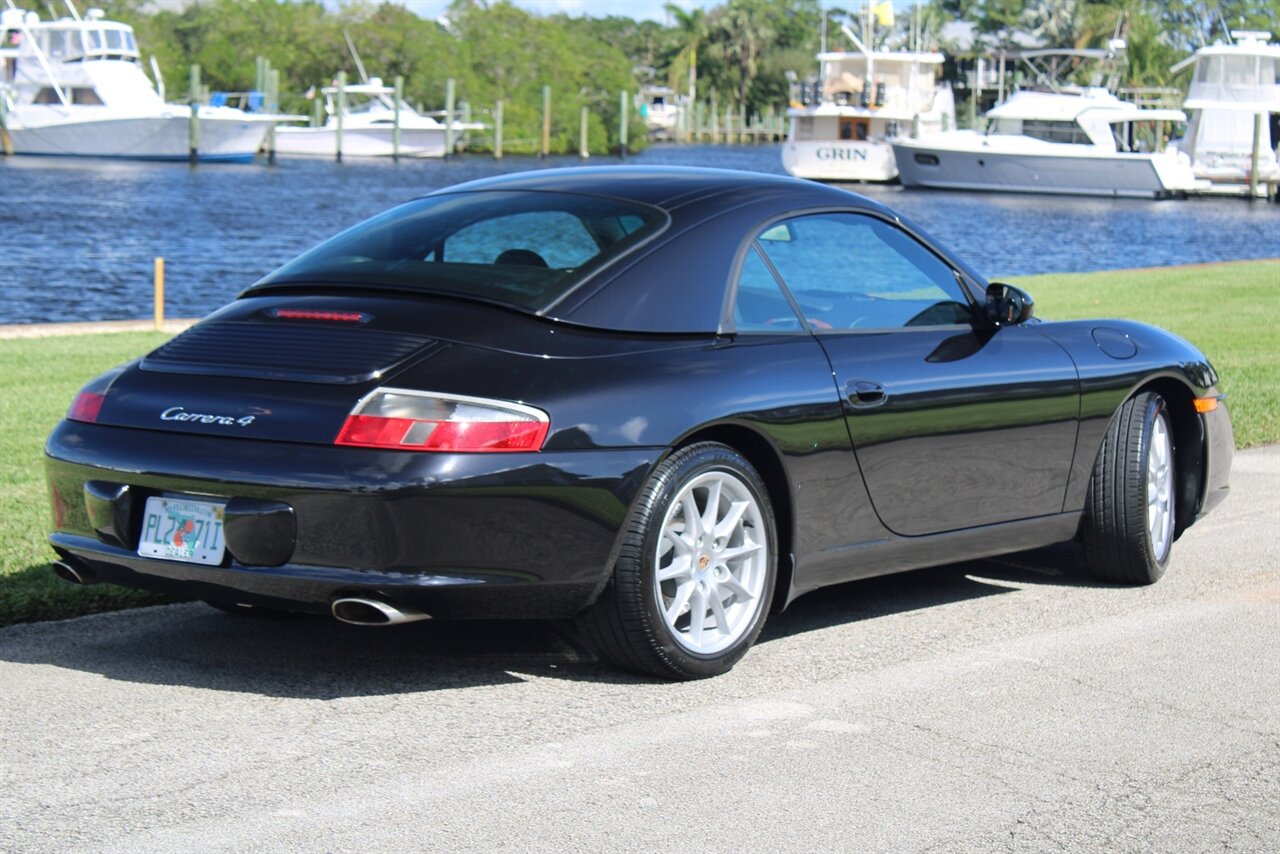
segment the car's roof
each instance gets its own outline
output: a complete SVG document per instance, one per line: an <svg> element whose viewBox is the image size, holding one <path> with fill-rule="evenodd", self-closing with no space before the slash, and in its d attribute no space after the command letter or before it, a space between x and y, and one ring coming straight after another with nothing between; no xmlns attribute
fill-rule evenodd
<svg viewBox="0 0 1280 854"><path fill-rule="evenodd" d="M832 205L865 209L892 216L891 210L869 199L835 187L784 176L724 169L639 165L617 165L601 167L575 167L538 170L486 178L441 189L439 193L510 190L580 193L626 199L655 206L669 212L691 205L697 206L700 215L709 216L741 206L759 197L785 195L789 206L796 208Z"/></svg>

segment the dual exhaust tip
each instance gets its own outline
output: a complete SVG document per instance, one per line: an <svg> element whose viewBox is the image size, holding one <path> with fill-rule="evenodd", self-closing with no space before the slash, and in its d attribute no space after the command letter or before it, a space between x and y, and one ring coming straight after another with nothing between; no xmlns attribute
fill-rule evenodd
<svg viewBox="0 0 1280 854"><path fill-rule="evenodd" d="M63 559L53 562L52 567L53 573L58 577L72 584L79 585L92 584L94 579L86 567L71 559Z"/></svg>
<svg viewBox="0 0 1280 854"><path fill-rule="evenodd" d="M411 608L396 606L377 599L361 597L342 597L332 601L331 612L336 619L345 623L362 626L386 626L431 619L430 615Z"/></svg>
<svg viewBox="0 0 1280 854"><path fill-rule="evenodd" d="M430 615L412 608L396 606L378 599L354 596L336 598L331 605L332 616L341 622L362 626L388 626L431 619ZM53 562L52 570L59 578L76 585L92 584L94 580L86 566L70 557Z"/></svg>

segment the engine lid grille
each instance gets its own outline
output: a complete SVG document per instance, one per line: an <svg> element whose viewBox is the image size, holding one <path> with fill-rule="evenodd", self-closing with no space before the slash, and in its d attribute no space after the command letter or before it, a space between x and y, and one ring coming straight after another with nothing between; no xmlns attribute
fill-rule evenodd
<svg viewBox="0 0 1280 854"><path fill-rule="evenodd" d="M176 373L344 384L365 383L401 366L412 357L435 351L444 345L425 336L374 329L248 321L213 321L198 324L146 356L140 365L143 370Z"/></svg>

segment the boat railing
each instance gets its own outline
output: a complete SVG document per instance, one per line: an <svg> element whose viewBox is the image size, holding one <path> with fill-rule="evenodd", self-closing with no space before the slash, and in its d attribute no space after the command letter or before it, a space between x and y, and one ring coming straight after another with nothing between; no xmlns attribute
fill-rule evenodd
<svg viewBox="0 0 1280 854"><path fill-rule="evenodd" d="M22 56L34 56L46 77L48 85L53 90L64 107L69 107L72 103L60 84L47 55L36 38L29 21L26 15L14 15L8 24L11 29L15 27L21 34L21 42L18 48ZM8 8L17 12L17 8L11 0L7 0ZM5 72L7 77L11 68L10 63L6 59Z"/></svg>

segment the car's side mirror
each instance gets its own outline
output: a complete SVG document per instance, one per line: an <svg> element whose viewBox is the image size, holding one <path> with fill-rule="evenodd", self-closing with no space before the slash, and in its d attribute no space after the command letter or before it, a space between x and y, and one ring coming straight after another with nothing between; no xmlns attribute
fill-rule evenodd
<svg viewBox="0 0 1280 854"><path fill-rule="evenodd" d="M1018 324L1026 321L1034 315L1034 300L1028 293L1017 287L1002 283L991 283L986 290L988 316L998 326Z"/></svg>

